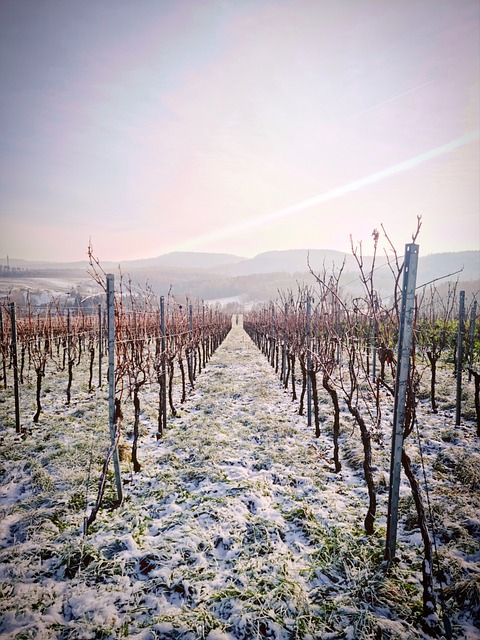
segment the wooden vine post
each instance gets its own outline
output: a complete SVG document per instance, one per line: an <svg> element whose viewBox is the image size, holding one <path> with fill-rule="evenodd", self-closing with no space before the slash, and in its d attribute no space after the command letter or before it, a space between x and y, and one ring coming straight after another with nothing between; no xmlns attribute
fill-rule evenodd
<svg viewBox="0 0 480 640"><path fill-rule="evenodd" d="M385 558L389 563L394 559L396 547L400 478L401 472L407 388L413 332L414 308L419 246L413 243L406 245L405 250L404 275L403 282L397 358L398 365L395 383L394 404L394 420L392 438L389 497L387 520L387 534Z"/></svg>

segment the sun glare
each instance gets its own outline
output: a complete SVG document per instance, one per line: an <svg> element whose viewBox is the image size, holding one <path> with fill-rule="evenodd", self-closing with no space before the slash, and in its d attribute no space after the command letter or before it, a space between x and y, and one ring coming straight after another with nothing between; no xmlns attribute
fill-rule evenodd
<svg viewBox="0 0 480 640"><path fill-rule="evenodd" d="M449 142L387 168L341 186L304 200L295 204L246 221L241 223L221 228L199 236L193 237L181 244L176 246L174 250L184 250L216 240L242 234L264 226L272 222L291 216L302 211L325 203L393 176L412 169L436 157L446 154L469 144L480 138L480 130L476 130Z"/></svg>

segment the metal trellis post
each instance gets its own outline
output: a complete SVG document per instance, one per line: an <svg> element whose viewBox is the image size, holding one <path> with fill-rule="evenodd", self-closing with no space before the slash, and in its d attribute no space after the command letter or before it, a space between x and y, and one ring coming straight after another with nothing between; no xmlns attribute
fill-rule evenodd
<svg viewBox="0 0 480 640"><path fill-rule="evenodd" d="M102 384L102 369L103 347L103 340L102 319L102 315L101 304L98 304L98 315L99 337L99 350L98 373L98 387L101 388Z"/></svg>
<svg viewBox="0 0 480 640"><path fill-rule="evenodd" d="M468 380L471 381L472 374L471 370L473 367L474 356L475 336L476 317L477 309L477 300L474 300L471 310L470 318L469 331L469 341L470 345L469 358L469 375Z"/></svg>
<svg viewBox="0 0 480 640"><path fill-rule="evenodd" d="M202 366L204 367L206 366L205 347L205 304L202 304Z"/></svg>
<svg viewBox="0 0 480 640"><path fill-rule="evenodd" d="M189 306L189 336L190 340L189 355L189 359L191 376L191 380L194 380L195 376L195 373L193 369L193 308L191 304Z"/></svg>
<svg viewBox="0 0 480 640"><path fill-rule="evenodd" d="M378 297L379 296L375 295L374 302L375 312L373 320L373 352L372 375L372 379L375 383L376 379L377 354L377 348L378 326L377 315L379 302L378 301Z"/></svg>
<svg viewBox="0 0 480 640"><path fill-rule="evenodd" d="M108 338L108 370L109 392L109 425L111 442L113 446L116 439L115 408L115 326L114 303L114 274L107 274L107 316ZM118 501L121 505L123 501L123 489L120 468L118 445L113 452L113 459Z"/></svg>
<svg viewBox="0 0 480 640"><path fill-rule="evenodd" d="M0 341L2 353L3 382L4 388L7 389L7 383L6 362L6 355L4 349L4 337L5 339L3 320L2 309L0 306Z"/></svg>
<svg viewBox="0 0 480 640"><path fill-rule="evenodd" d="M311 370L311 298L308 294L306 304L306 358L307 380L307 425L311 427L312 421L312 391L310 374Z"/></svg>
<svg viewBox="0 0 480 640"><path fill-rule="evenodd" d="M463 346L465 327L465 291L460 291L459 302L458 334L457 337L457 359L456 382L456 426L460 426L461 416L461 404L462 382L463 358Z"/></svg>
<svg viewBox="0 0 480 640"><path fill-rule="evenodd" d="M161 397L162 423L164 429L166 427L167 415L167 391L166 368L166 347L165 324L164 296L161 296L160 301L160 312L161 334L161 365L162 387L162 399Z"/></svg>
<svg viewBox="0 0 480 640"><path fill-rule="evenodd" d="M407 388L413 332L415 292L419 246L412 243L405 246L404 274L402 292L402 302L398 340L397 367L395 386L394 421L392 437L389 496L387 522L386 560L391 562L395 556L397 531L399 493L401 469Z"/></svg>
<svg viewBox="0 0 480 640"><path fill-rule="evenodd" d="M285 382L286 370L286 351L287 327L287 323L288 305L289 304L285 303L284 308L284 328L283 333L282 356L282 373L281 378L282 382Z"/></svg>
<svg viewBox="0 0 480 640"><path fill-rule="evenodd" d="M21 433L20 414L19 389L18 370L17 345L16 317L15 312L15 303L11 303L10 306L12 341L13 372L14 374L14 387L15 409L15 415L16 433Z"/></svg>
<svg viewBox="0 0 480 640"><path fill-rule="evenodd" d="M270 342L271 344L270 363L273 368L275 365L275 310L273 302L271 308L271 338Z"/></svg>

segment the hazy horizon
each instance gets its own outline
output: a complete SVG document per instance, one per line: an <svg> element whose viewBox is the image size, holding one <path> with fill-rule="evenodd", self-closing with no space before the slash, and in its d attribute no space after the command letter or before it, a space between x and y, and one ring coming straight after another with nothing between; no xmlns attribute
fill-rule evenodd
<svg viewBox="0 0 480 640"><path fill-rule="evenodd" d="M424 222L418 240L422 255L480 248L480 106L480 9L477 0L352 1L234 0L164 0L57 2L53 0L4 0L0 5L0 169L0 256L37 261L73 262L86 259L89 240L101 261L147 259L178 250L232 254L248 258L267 251L309 248L350 252L350 234L370 252L372 231L383 223L397 248L410 241L419 214Z"/></svg>
<svg viewBox="0 0 480 640"><path fill-rule="evenodd" d="M353 258L353 251L344 251L332 249L326 247L315 249L305 247L283 250L275 249L265 250L250 256L234 254L223 252L179 251L168 252L161 254L125 260L105 259L101 256L94 254L99 260L102 265L111 264L117 265L132 262L138 263L177 254L185 255L188 261L196 256L215 256L224 255L239 259L239 263L243 261L247 262L261 256L277 253L292 252L306 252L311 254L315 251L327 254L337 252L342 255L346 255ZM36 260L15 256L0 257L0 268L9 265L13 267L18 266L22 267L22 263L27 263L26 269L31 268L27 265L53 264L64 265L83 263L88 263L88 255L78 260ZM460 251L424 253L420 244L419 259L435 256L462 254L466 252L480 254L480 249L469 249ZM160 265L170 268L182 267L191 268L189 264L177 265L168 262ZM365 250L362 245L364 259L371 259L373 251ZM398 256L401 257L406 243L395 247L398 252ZM385 252L380 250L377 254L379 262L385 258ZM226 260L224 264L234 264L230 260ZM305 262L305 270L308 271L308 266ZM219 262L215 267L222 266Z"/></svg>

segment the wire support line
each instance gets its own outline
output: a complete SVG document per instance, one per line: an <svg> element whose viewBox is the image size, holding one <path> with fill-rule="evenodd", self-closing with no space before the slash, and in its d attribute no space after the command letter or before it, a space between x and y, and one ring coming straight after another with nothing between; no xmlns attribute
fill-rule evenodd
<svg viewBox="0 0 480 640"><path fill-rule="evenodd" d="M189 332L178 334L167 334L163 336L160 334L144 337L124 338L122 339L116 338L115 344L134 344L150 342L164 339L169 340L183 337L189 335ZM19 338L18 341L20 345L30 346L36 344L42 348L42 344L39 345L39 340L43 342L48 338L54 341L58 340L58 337L46 336L35 336L37 337L25 338ZM182 343L187 345L192 344L201 344L210 338L215 336L215 334L209 334L202 337L194 337ZM83 336L72 336L77 338L71 345L61 345L64 350L68 350L69 346L72 350L77 348L78 338ZM62 336L62 339L68 340L68 336Z"/></svg>
<svg viewBox="0 0 480 640"><path fill-rule="evenodd" d="M187 336L189 337L188 343L200 343L208 341L211 338L218 337L218 333L206 333L199 335L195 335L195 331L192 336L189 331L173 334L156 334L140 337L118 337L119 333L118 331L115 340L115 344L126 343L149 342L163 339L170 340Z"/></svg>
<svg viewBox="0 0 480 640"><path fill-rule="evenodd" d="M428 285L451 276L456 275L462 272L463 271L463 267L457 271L451 273L434 279L416 287L415 291L416 290L428 286Z"/></svg>

